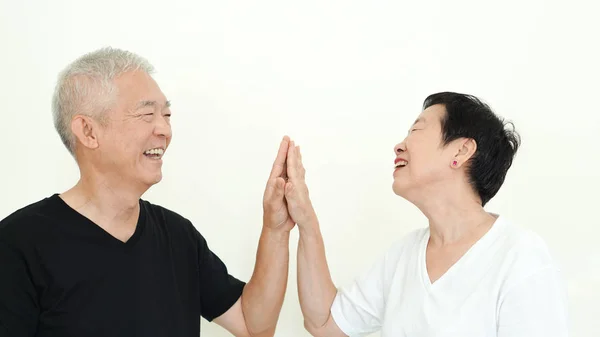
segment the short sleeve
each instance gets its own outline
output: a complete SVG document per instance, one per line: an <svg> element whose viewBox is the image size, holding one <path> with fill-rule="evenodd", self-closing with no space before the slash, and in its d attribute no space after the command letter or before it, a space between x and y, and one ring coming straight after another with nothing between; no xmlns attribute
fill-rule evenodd
<svg viewBox="0 0 600 337"><path fill-rule="evenodd" d="M226 266L220 258L214 253L210 249L204 237L197 232L198 240L199 267L201 314L206 320L211 321L223 314L241 297L245 282L241 281L229 274Z"/></svg>
<svg viewBox="0 0 600 337"><path fill-rule="evenodd" d="M331 314L338 327L348 336L364 336L377 331L381 328L383 317L385 312L386 280L386 262L387 258L383 257L369 268L368 270L358 277L348 286L339 288L331 308Z"/></svg>
<svg viewBox="0 0 600 337"><path fill-rule="evenodd" d="M36 291L27 269L27 265L24 255L4 241L3 242L0 232L0 337L23 337L34 336L37 328L39 309Z"/></svg>
<svg viewBox="0 0 600 337"><path fill-rule="evenodd" d="M559 272L556 268L549 267L541 270L510 288L504 297L499 308L498 327L498 337L568 337L568 313L567 292Z"/></svg>

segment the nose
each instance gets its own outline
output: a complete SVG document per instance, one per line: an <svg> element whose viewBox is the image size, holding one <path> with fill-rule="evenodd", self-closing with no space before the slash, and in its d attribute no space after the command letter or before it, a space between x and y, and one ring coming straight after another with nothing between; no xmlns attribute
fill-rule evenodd
<svg viewBox="0 0 600 337"><path fill-rule="evenodd" d="M405 151L406 149L405 143L403 142L402 142L398 144L394 147L394 153L397 155Z"/></svg>
<svg viewBox="0 0 600 337"><path fill-rule="evenodd" d="M169 117L162 115L158 115L160 116L156 118L155 128L154 129L154 133L158 136L167 138L171 138L172 135L172 131L169 119Z"/></svg>

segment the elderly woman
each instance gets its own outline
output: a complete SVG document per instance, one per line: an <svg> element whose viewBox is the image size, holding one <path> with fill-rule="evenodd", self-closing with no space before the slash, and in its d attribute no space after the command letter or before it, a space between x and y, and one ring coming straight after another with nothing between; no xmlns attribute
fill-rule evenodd
<svg viewBox="0 0 600 337"><path fill-rule="evenodd" d="M507 337L568 336L566 292L560 273L542 239L531 231L521 228L503 216L487 212L484 207L502 186L519 145L519 136L476 97L444 91L430 96L424 101L424 109L411 127L405 139L394 147L393 192L416 205L428 219L429 226L410 233L396 243L362 275L345 287L337 288L332 281L328 268L318 219L309 199L299 147L289 144L287 161L288 181L285 188L289 214L298 225L300 235L298 251L298 291L306 328L313 336L364 336L377 331L384 337L417 336L439 337L492 336Z"/></svg>

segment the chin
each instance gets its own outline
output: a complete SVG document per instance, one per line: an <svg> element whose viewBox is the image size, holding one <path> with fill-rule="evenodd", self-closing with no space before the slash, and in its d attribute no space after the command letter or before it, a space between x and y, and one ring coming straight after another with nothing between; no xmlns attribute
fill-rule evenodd
<svg viewBox="0 0 600 337"><path fill-rule="evenodd" d="M160 182L161 180L162 182L162 174L161 174L156 177L155 178L152 183L152 184L156 184Z"/></svg>
<svg viewBox="0 0 600 337"><path fill-rule="evenodd" d="M404 197L405 192L406 190L406 186L404 186L400 183L396 181L394 181L392 185L392 189L395 194L399 196Z"/></svg>
<svg viewBox="0 0 600 337"><path fill-rule="evenodd" d="M392 189L395 194L409 201L413 200L414 194L420 187L420 185L416 185L413 181L409 181L404 179L395 179L392 185Z"/></svg>
<svg viewBox="0 0 600 337"><path fill-rule="evenodd" d="M144 180L147 185L150 186L154 185L158 183L162 180L162 173L157 173L159 174L155 174L147 176Z"/></svg>

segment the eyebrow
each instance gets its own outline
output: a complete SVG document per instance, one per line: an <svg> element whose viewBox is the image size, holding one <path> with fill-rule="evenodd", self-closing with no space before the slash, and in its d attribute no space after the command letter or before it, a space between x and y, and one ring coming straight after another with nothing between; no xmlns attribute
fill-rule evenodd
<svg viewBox="0 0 600 337"><path fill-rule="evenodd" d="M411 130L411 128L415 125L420 122L425 122L425 119L422 117L420 117L416 119L413 123L409 129L407 133L410 134Z"/></svg>
<svg viewBox="0 0 600 337"><path fill-rule="evenodd" d="M413 125L413 126L418 123L421 122L425 122L425 119L421 117L419 117L419 119L418 117L412 125Z"/></svg>
<svg viewBox="0 0 600 337"><path fill-rule="evenodd" d="M143 100L145 101L140 101L137 105L135 109L136 110L146 107L151 106L149 107L153 107L157 105L157 102L155 101ZM164 108L169 108L171 105L171 101L168 101L168 99L165 103Z"/></svg>

